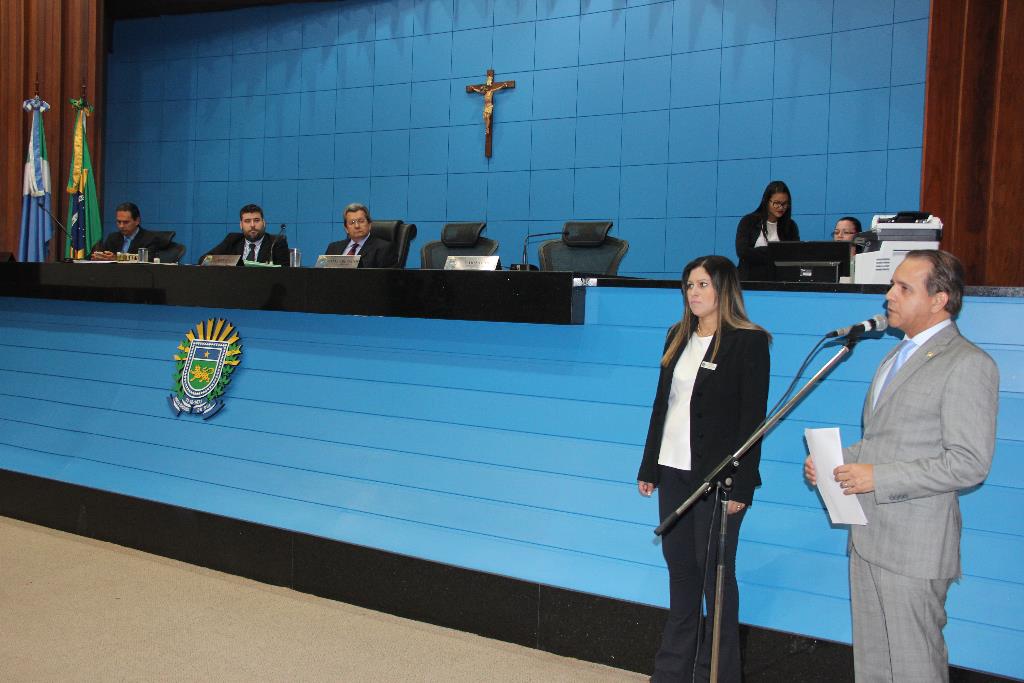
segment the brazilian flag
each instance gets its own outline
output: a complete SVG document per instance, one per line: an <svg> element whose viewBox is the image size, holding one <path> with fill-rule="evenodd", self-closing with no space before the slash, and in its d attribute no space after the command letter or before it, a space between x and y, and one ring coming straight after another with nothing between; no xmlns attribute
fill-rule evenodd
<svg viewBox="0 0 1024 683"><path fill-rule="evenodd" d="M78 259L87 258L93 245L101 239L103 233L94 175L86 135L86 117L92 113L93 107L85 102L84 98L76 100L72 99L71 104L78 112L75 120L71 163L66 191L70 195L68 217L67 253L69 257Z"/></svg>

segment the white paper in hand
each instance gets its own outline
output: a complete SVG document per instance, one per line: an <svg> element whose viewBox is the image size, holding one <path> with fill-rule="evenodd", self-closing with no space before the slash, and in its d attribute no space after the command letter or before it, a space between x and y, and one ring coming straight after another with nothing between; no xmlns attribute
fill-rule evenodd
<svg viewBox="0 0 1024 683"><path fill-rule="evenodd" d="M866 525L867 521L862 508L856 495L844 495L842 489L832 474L833 470L844 463L839 428L805 429L805 435L817 476L817 487L828 511L832 523Z"/></svg>

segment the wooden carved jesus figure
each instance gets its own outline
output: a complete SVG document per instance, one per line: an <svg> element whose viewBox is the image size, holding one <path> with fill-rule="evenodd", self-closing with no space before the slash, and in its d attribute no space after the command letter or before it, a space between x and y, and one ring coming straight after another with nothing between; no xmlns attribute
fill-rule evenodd
<svg viewBox="0 0 1024 683"><path fill-rule="evenodd" d="M515 81L494 82L494 69L488 69L486 83L466 86L466 92L484 95L484 104L483 117L485 124L485 156L490 158L492 154L492 133L494 102L494 93L503 89L515 89Z"/></svg>

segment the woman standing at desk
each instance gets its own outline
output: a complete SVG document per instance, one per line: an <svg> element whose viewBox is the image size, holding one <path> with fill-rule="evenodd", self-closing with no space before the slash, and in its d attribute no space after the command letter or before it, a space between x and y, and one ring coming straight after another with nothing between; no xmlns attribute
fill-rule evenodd
<svg viewBox="0 0 1024 683"><path fill-rule="evenodd" d="M755 211L743 217L738 224L736 236L736 252L739 259L739 272L741 280L773 280L773 268L769 258L767 247L768 242L789 241L796 241L800 239L797 223L792 220L792 205L791 194L787 185L783 181L777 180L769 183L765 189L760 204Z"/></svg>
<svg viewBox="0 0 1024 683"><path fill-rule="evenodd" d="M688 263L682 274L684 301L682 318L668 333L645 449L638 476L639 493L649 497L657 487L661 520L679 506L721 460L734 452L765 418L769 379L769 334L747 318L736 268L723 256L704 256ZM714 603L718 518L721 504L710 494L691 507L662 537L662 548L670 575L670 610L656 658L653 681L708 680L713 613L700 630L702 592L711 607ZM759 479L760 442L741 459L729 500L719 675L719 681L740 681L741 671L738 631L738 592L735 574L735 559L740 525ZM698 633L703 636L698 653Z"/></svg>

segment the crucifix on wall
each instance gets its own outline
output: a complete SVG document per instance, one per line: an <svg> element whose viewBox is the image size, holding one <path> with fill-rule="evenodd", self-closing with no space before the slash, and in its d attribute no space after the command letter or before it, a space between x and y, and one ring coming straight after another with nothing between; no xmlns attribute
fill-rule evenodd
<svg viewBox="0 0 1024 683"><path fill-rule="evenodd" d="M510 81L494 82L494 69L488 69L486 82L481 84L467 85L466 92L484 95L484 104L483 117L485 124L485 156L489 159L492 155L492 128L494 104L494 93L503 89L515 89L515 80Z"/></svg>

